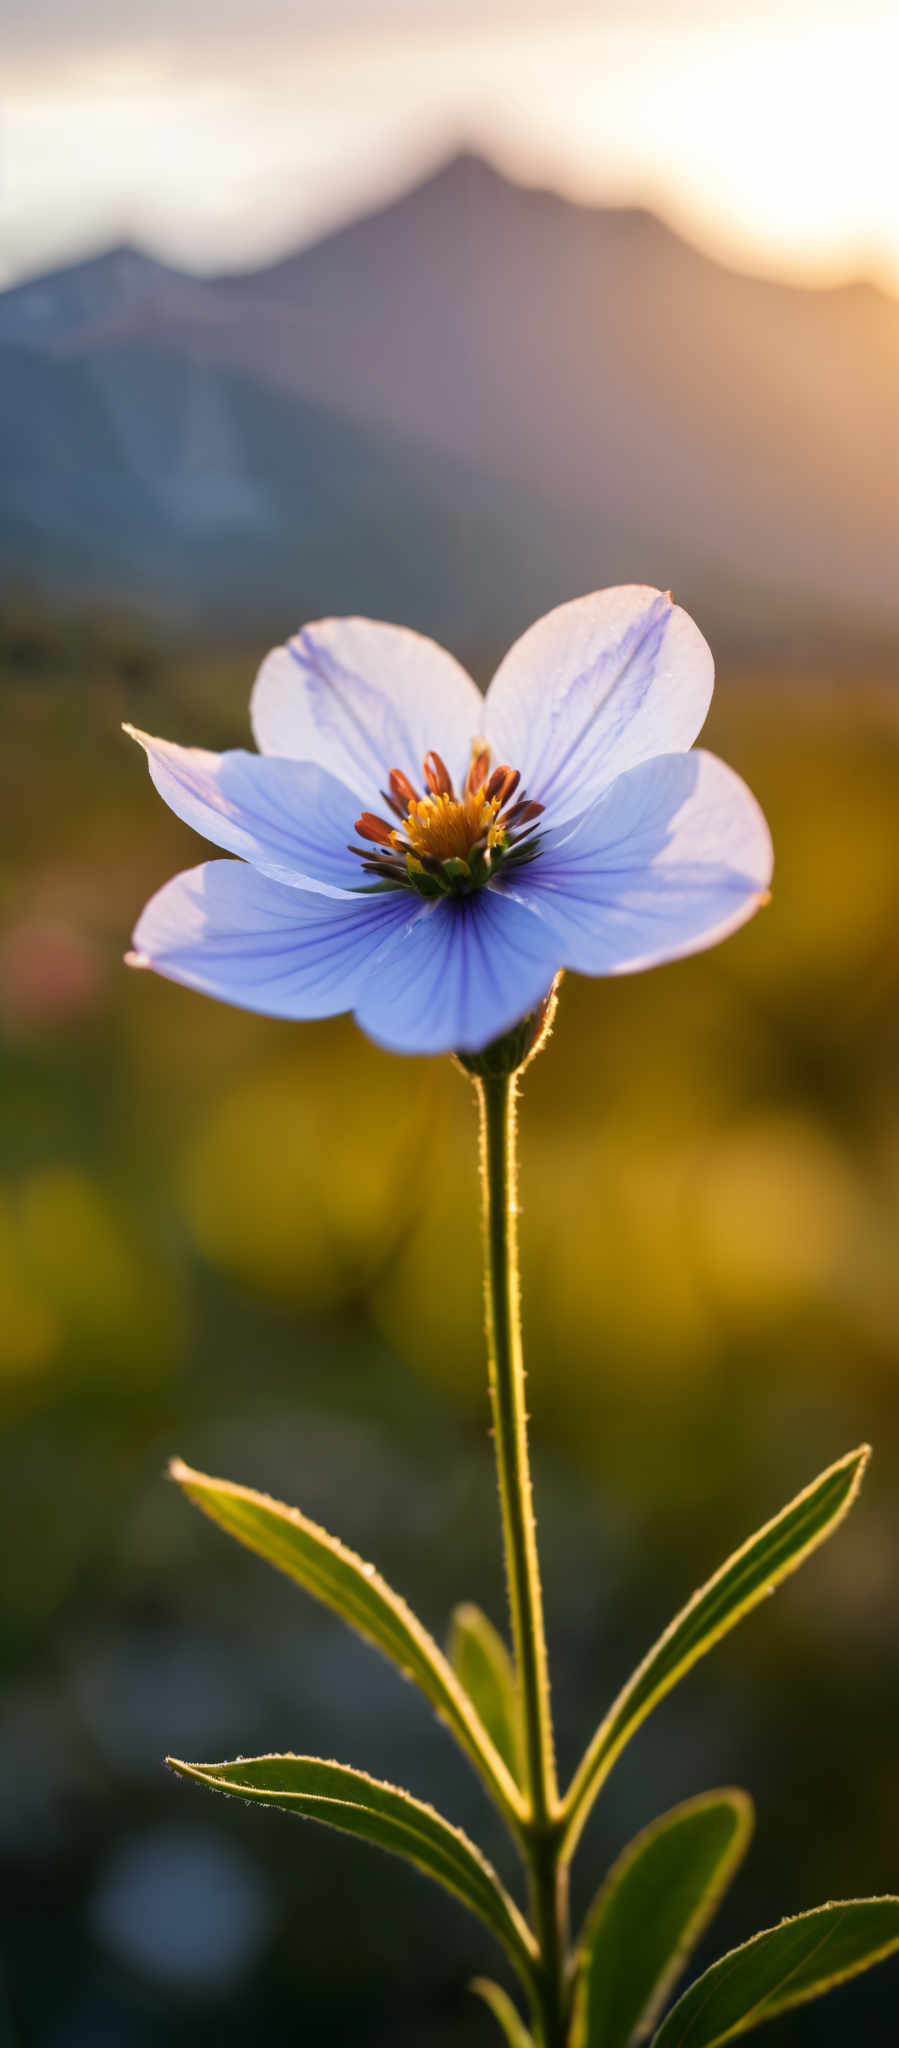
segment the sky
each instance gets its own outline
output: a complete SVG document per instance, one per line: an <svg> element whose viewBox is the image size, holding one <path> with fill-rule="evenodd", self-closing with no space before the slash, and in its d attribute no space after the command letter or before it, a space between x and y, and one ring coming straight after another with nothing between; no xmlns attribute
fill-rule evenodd
<svg viewBox="0 0 899 2048"><path fill-rule="evenodd" d="M899 42L898 0L632 0L318 0L59 0L30 0L5 27L0 118L0 285L125 238L187 268L210 271L262 262L391 197L461 144L481 149L511 174L588 201L649 204L710 252L746 269L827 284L862 274L899 293L899 126L895 111Z"/></svg>

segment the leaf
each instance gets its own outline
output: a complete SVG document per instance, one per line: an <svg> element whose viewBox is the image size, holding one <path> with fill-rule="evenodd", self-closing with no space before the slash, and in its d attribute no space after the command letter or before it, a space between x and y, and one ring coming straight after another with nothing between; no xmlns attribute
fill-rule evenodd
<svg viewBox="0 0 899 2048"><path fill-rule="evenodd" d="M578 1946L578 1974L571 2048L624 2048L648 2038L690 1954L710 1920L747 1847L753 1824L752 1802L739 1790L709 1793L679 1805L639 1834L618 1859L596 1899Z"/></svg>
<svg viewBox="0 0 899 2048"><path fill-rule="evenodd" d="M622 1749L653 1708L704 1653L749 1612L835 1530L855 1499L870 1452L866 1445L834 1464L726 1561L710 1581L698 1591L669 1626L624 1687L590 1743L564 1801L566 1820L563 1853L570 1856L595 1798Z"/></svg>
<svg viewBox="0 0 899 2048"><path fill-rule="evenodd" d="M233 1796L273 1806L320 1821L400 1855L447 1888L490 1927L528 1983L536 1946L520 1912L479 1850L458 1828L408 1793L357 1770L328 1761L288 1754L209 1765L166 1759L173 1770Z"/></svg>
<svg viewBox="0 0 899 2048"><path fill-rule="evenodd" d="M505 1642L484 1613L474 1603L463 1603L455 1608L452 1618L449 1645L450 1662L496 1748L516 1782L520 1782L522 1759L521 1709L513 1662Z"/></svg>
<svg viewBox="0 0 899 2048"><path fill-rule="evenodd" d="M298 1511L246 1487L209 1477L174 1459L169 1474L210 1518L330 1607L399 1666L403 1674L415 1680L481 1774L514 1831L524 1814L523 1801L506 1765L443 1653L405 1602L384 1581L373 1567Z"/></svg>
<svg viewBox="0 0 899 2048"><path fill-rule="evenodd" d="M469 1988L482 1999L494 2015L504 2032L510 2048L534 2048L533 2037L524 2024L513 2002L503 1988L491 1980L482 1978L473 1979Z"/></svg>
<svg viewBox="0 0 899 2048"><path fill-rule="evenodd" d="M789 2008L803 2004L862 1971L899 1948L899 1897L832 1903L785 1921L720 1959L686 1991L655 2037L654 2048L714 2048Z"/></svg>

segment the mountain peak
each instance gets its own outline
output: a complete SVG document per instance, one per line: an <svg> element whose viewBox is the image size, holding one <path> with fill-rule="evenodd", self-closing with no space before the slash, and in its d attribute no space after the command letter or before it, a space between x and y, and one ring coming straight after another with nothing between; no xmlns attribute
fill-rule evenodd
<svg viewBox="0 0 899 2048"><path fill-rule="evenodd" d="M165 265L142 250L137 243L124 239L41 271L17 280L2 293L3 302L38 289L55 289L89 278L98 279L112 274L119 277L156 274L166 269Z"/></svg>
<svg viewBox="0 0 899 2048"><path fill-rule="evenodd" d="M70 563L106 504L98 539L115 567L130 532L135 585L159 587L160 526L220 545L223 522L243 522L234 604L262 603L263 591L315 610L358 605L355 564L366 564L365 608L440 632L457 617L461 644L496 646L535 610L604 581L673 582L725 636L777 637L791 617L821 636L820 620L880 619L899 635L889 553L899 500L894 394L899 309L860 290L820 294L740 276L695 249L643 207L596 207L513 180L467 146L450 153L410 190L267 270L202 281L165 269L127 242L0 298L0 340L21 346L0 393L25 502L16 559L31 560L34 536L61 520ZM279 583L262 565L263 539L284 531ZM165 577L202 572L195 551L183 568L166 554ZM312 573L313 540L328 573Z"/></svg>
<svg viewBox="0 0 899 2048"><path fill-rule="evenodd" d="M464 144L453 150L416 184L413 189L419 189L435 183L458 186L474 184L500 186L512 186L514 182L505 175L494 162L471 146Z"/></svg>
<svg viewBox="0 0 899 2048"><path fill-rule="evenodd" d="M14 285L0 296L0 340L40 350L68 346L88 330L93 331L109 321L117 322L154 298L160 287L183 276L126 239L88 256Z"/></svg>

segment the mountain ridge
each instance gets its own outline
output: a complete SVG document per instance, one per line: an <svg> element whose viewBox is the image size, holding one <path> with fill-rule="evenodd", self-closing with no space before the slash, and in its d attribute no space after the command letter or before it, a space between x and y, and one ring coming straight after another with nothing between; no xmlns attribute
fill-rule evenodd
<svg viewBox="0 0 899 2048"><path fill-rule="evenodd" d="M576 214L602 216L607 220L642 225L673 241L705 264L755 285L824 300L859 295L899 309L899 298L863 269L841 280L795 281L761 268L746 268L702 247L683 229L644 201L600 202L576 198L542 182L519 182L476 148L462 145L443 154L412 186L311 237L292 242L277 257L208 271L174 262L144 246L139 237L128 234L19 277L0 289L0 307L26 292L120 260L131 260L188 283L204 286L248 285L286 269L314 252L393 212L413 195L423 195L433 186L448 188L470 174L483 177L499 189L528 201L547 202Z"/></svg>
<svg viewBox="0 0 899 2048"><path fill-rule="evenodd" d="M10 388L0 426L19 491L0 531L0 572L18 574L36 534L56 523L49 582L59 571L57 497L77 487L53 440L74 443L66 407L97 408L97 435L117 452L94 494L98 579L112 528L131 561L123 589L116 548L107 552L110 594L158 606L158 561L149 560L160 494L188 552L176 582L199 621L211 614L209 549L246 531L248 571L228 591L235 616L259 613L258 534L267 529L285 581L261 580L286 608L297 580L276 525L288 502L311 545L331 434L334 468L328 564L316 539L321 588L339 597L360 546L382 561L384 524L396 531L394 569L369 583L378 608L436 631L457 620L457 642L496 641L526 623L529 592L551 604L590 584L628 579L670 584L737 656L782 644L846 662L862 641L899 645L895 536L899 525L899 305L867 284L817 288L756 279L718 264L645 209L584 207L543 188L519 186L474 154L463 151L395 200L261 268L200 279L124 244L0 294L0 341L9 380L28 386L27 414ZM497 556L494 618L470 592L472 549ZM157 446L184 486L166 494L155 471ZM91 527L91 492L77 485L81 542ZM302 575L303 594L313 601L317 580ZM29 504L16 541L16 502ZM186 587L196 548L194 604ZM371 523L355 518L353 488ZM305 478L307 443L318 452Z"/></svg>

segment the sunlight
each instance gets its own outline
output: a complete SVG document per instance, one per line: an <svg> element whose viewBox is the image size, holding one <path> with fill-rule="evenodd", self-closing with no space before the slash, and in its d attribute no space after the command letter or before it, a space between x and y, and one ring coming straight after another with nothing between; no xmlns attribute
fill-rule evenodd
<svg viewBox="0 0 899 2048"><path fill-rule="evenodd" d="M780 19L679 21L642 15L604 22L536 20L339 36L293 29L274 38L223 38L208 61L158 43L21 74L8 102L5 133L6 197L0 204L9 277L124 232L144 238L163 255L200 268L262 260L386 199L463 140L492 155L516 178L555 185L587 203L649 203L724 261L826 283L861 273L899 290L899 134L894 113L899 23L892 11L856 20L823 20L813 30L796 6Z"/></svg>
<svg viewBox="0 0 899 2048"><path fill-rule="evenodd" d="M498 118L507 160L522 177L541 173L589 203L600 197L643 198L726 260L822 282L838 281L860 267L894 289L899 288L899 130L895 118L895 81L899 67L899 18L876 23L824 24L812 35L777 23L697 30L669 29L581 37L579 63L570 48L563 71L546 46L542 95L537 92L538 51L534 50L516 107L508 100Z"/></svg>

